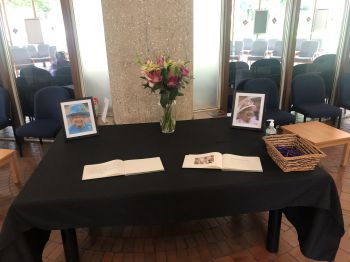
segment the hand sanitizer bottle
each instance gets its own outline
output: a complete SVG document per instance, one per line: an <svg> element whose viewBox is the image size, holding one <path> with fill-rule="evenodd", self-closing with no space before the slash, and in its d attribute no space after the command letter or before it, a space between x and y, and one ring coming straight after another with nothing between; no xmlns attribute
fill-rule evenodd
<svg viewBox="0 0 350 262"><path fill-rule="evenodd" d="M266 120L269 122L269 126L266 129L266 135L273 135L277 133L277 131L274 126L274 121L275 120L271 119Z"/></svg>

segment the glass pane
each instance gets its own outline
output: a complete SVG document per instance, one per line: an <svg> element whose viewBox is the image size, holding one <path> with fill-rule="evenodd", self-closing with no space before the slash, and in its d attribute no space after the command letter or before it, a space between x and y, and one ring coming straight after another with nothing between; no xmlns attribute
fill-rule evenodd
<svg viewBox="0 0 350 262"><path fill-rule="evenodd" d="M42 88L53 85L62 86L70 93L72 98L74 95L71 68L66 43L66 38L61 8L60 1L58 0L39 2L34 0L34 8L31 1L13 1L5 0L4 18L8 33L6 35L10 50L12 61L16 76L16 85L21 104L22 113L27 121L34 118L34 98L36 93Z"/></svg>
<svg viewBox="0 0 350 262"><path fill-rule="evenodd" d="M343 16L345 0L332 1L320 0L302 0L301 3L296 42L293 73L293 78L299 75L312 72L318 74L323 81L324 85L324 95L325 101L329 101L332 91L335 72L336 55L338 46ZM323 93L323 92L320 88L320 93Z"/></svg>
<svg viewBox="0 0 350 262"><path fill-rule="evenodd" d="M283 34L286 0L279 1L271 0L235 0L233 5L231 41L231 46L229 62L229 81L228 86L229 90L228 105L227 111L231 111L232 103L232 95L235 90L243 90L247 79L266 78L271 79L278 93L280 84L282 52L283 46Z"/></svg>
<svg viewBox="0 0 350 262"><path fill-rule="evenodd" d="M90 96L98 98L100 106L99 105L99 110L101 113L104 98L110 99L110 89L108 69L104 32L101 1L99 0L74 0L73 4L76 26L81 64L83 77L83 83L86 96ZM111 104L109 109L111 110Z"/></svg>
<svg viewBox="0 0 350 262"><path fill-rule="evenodd" d="M221 13L221 1L215 0L194 0L194 57L193 61L194 73L194 110L213 108L218 108L218 104L220 73L220 49Z"/></svg>

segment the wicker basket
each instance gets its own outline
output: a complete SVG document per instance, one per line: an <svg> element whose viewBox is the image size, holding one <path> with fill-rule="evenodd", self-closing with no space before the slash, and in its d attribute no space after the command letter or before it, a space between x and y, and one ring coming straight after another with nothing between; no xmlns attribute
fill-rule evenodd
<svg viewBox="0 0 350 262"><path fill-rule="evenodd" d="M313 170L322 157L327 156L319 149L310 142L294 134L283 134L281 135L272 135L263 137L264 142L265 141L268 153L274 161L284 172L299 171L304 171ZM280 146L291 147L295 148L302 152L304 155L300 156L290 157L284 157L276 148L276 146Z"/></svg>

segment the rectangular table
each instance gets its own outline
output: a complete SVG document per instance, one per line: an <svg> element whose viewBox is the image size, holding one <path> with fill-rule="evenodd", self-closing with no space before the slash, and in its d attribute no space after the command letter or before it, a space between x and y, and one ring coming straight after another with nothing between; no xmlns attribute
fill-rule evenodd
<svg viewBox="0 0 350 262"><path fill-rule="evenodd" d="M291 133L296 134L301 137L308 140L316 146L320 148L330 147L338 145L344 145L343 156L342 155L341 165L344 166L347 164L349 156L350 150L350 134L347 132L338 129L328 125L321 122L313 121L308 122L288 125L286 125L281 127L284 133Z"/></svg>
<svg viewBox="0 0 350 262"><path fill-rule="evenodd" d="M48 238L50 230L61 229L68 262L78 258L74 228L100 226L154 224L264 211L271 211L269 224L270 230L270 249L276 252L279 236L280 214L278 210L282 210L298 232L301 249L304 255L311 258L325 260L333 260L337 251L340 239L344 232L341 209L337 192L333 179L325 172L317 167L316 171L283 173L268 156L262 138L262 133L230 128L230 118L189 121L178 121L175 134L162 134L158 123L100 127L99 136L68 142L64 141L63 133L59 134L54 143L10 208L4 223L0 238L0 261L40 261L42 250ZM264 173L224 172L219 170L181 169L184 156L189 153L196 154L213 151L250 156L256 155L261 157ZM116 177L85 181L81 181L83 165L99 163L114 159L134 159L160 156L166 171L123 177Z"/></svg>

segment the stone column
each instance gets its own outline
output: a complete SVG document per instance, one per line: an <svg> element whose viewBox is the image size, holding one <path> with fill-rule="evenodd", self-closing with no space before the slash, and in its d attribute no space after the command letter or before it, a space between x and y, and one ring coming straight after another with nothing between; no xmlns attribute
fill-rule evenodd
<svg viewBox="0 0 350 262"><path fill-rule="evenodd" d="M136 63L138 56L144 59L149 56L153 58L165 52L174 59L193 60L193 0L102 0L103 13L111 92L115 122L118 124L148 122L159 121L161 111L158 105L159 97L148 90L143 89L140 69L138 64ZM193 92L192 83L184 91L184 96L177 98L177 119L191 119L193 108Z"/></svg>

